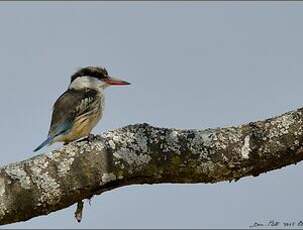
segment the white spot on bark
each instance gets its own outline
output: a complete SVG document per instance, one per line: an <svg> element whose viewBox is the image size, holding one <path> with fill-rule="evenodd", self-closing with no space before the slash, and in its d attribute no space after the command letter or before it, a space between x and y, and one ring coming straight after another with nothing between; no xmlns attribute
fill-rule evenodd
<svg viewBox="0 0 303 230"><path fill-rule="evenodd" d="M3 196L5 192L5 182L3 178L0 178L0 196Z"/></svg>
<svg viewBox="0 0 303 230"><path fill-rule="evenodd" d="M43 156L36 157L33 161L30 162L30 168L32 172L32 179L35 184L41 189L41 194L40 201L42 202L46 202L50 203L55 200L57 200L61 193L60 189L60 185L56 182L56 180L49 175L47 171L43 172L47 167L48 165L47 157Z"/></svg>
<svg viewBox="0 0 303 230"><path fill-rule="evenodd" d="M22 167L22 165L12 164L5 168L5 172L9 175L11 179L16 180L18 180L20 183L21 187L25 189L29 189L30 187L30 178L27 174Z"/></svg>
<svg viewBox="0 0 303 230"><path fill-rule="evenodd" d="M91 147L91 150L96 150L96 154L98 154L103 151L104 151L105 147L103 143L100 141L95 140L95 141L90 143Z"/></svg>
<svg viewBox="0 0 303 230"><path fill-rule="evenodd" d="M74 158L72 157L70 158L66 158L61 161L58 166L58 175L61 177L65 176L65 174L69 171L71 166L74 161Z"/></svg>
<svg viewBox="0 0 303 230"><path fill-rule="evenodd" d="M270 123L272 126L269 130L268 139L277 138L283 135L288 134L289 130L290 127L296 122L300 123L300 121L296 121L294 118L292 113L289 113L285 114L272 120ZM268 124L267 129L269 126Z"/></svg>
<svg viewBox="0 0 303 230"><path fill-rule="evenodd" d="M109 142L110 147L114 150L115 149L115 145L113 141L111 139Z"/></svg>
<svg viewBox="0 0 303 230"><path fill-rule="evenodd" d="M77 146L68 146L65 148L65 152L68 156L73 157L77 154L75 153L79 150L75 147Z"/></svg>
<svg viewBox="0 0 303 230"><path fill-rule="evenodd" d="M0 198L0 202L1 200L0 205L0 217L2 217L1 220L6 214L7 212L8 214L7 205L7 199L6 201L5 196L1 197Z"/></svg>
<svg viewBox="0 0 303 230"><path fill-rule="evenodd" d="M137 138L137 145L134 145L134 149L136 149L143 152L147 152L147 140L146 136L141 134L141 136L140 134Z"/></svg>
<svg viewBox="0 0 303 230"><path fill-rule="evenodd" d="M167 133L166 137L164 139L166 143L162 144L163 152L175 152L177 154L181 154L180 149L181 146L180 145L178 142L178 134L179 134L176 130L172 130L172 131Z"/></svg>
<svg viewBox="0 0 303 230"><path fill-rule="evenodd" d="M244 140L244 144L241 149L241 154L244 159L248 159L249 157L249 152L251 151L250 146L250 137L251 136L247 135Z"/></svg>
<svg viewBox="0 0 303 230"><path fill-rule="evenodd" d="M152 159L149 155L145 154L142 153L137 155L136 153L132 152L125 148L113 153L114 157L121 159L125 161L130 165L136 164L134 165L137 166L141 166L145 164L148 164L151 159Z"/></svg>
<svg viewBox="0 0 303 230"><path fill-rule="evenodd" d="M61 151L52 151L48 158L58 163L58 173L59 177L63 177L70 169L70 168L74 161L74 157L78 151L83 151L76 146L78 145L66 145L68 146L64 146ZM95 144L95 148L97 148Z"/></svg>
<svg viewBox="0 0 303 230"><path fill-rule="evenodd" d="M197 130L192 130L190 134L190 135L194 135L193 139L190 141L189 148L192 152L194 154L199 154L201 158L208 158L210 153L206 151L205 152L205 147L216 147L215 144L219 143L215 141L217 137L215 134L216 133L212 130L205 130L201 131Z"/></svg>
<svg viewBox="0 0 303 230"><path fill-rule="evenodd" d="M116 180L116 175L112 173L104 173L102 176L102 183L105 183Z"/></svg>
<svg viewBox="0 0 303 230"><path fill-rule="evenodd" d="M59 190L60 185L57 183L55 179L48 175L48 172L46 172L38 176L37 174L35 177L35 179L33 179L36 183L38 187L40 187L42 190L40 200L42 202L48 201L49 202L58 198L60 194L60 188Z"/></svg>
<svg viewBox="0 0 303 230"><path fill-rule="evenodd" d="M210 146L212 143L212 139L210 137L213 133L209 131L202 131L204 132L199 132L199 134L194 140L194 142L198 142L195 144L198 144L200 140L202 141L205 146Z"/></svg>
<svg viewBox="0 0 303 230"><path fill-rule="evenodd" d="M201 162L201 163L196 169L198 173L202 173L210 176L214 176L216 175L215 170L215 164L211 162L206 162L208 163Z"/></svg>

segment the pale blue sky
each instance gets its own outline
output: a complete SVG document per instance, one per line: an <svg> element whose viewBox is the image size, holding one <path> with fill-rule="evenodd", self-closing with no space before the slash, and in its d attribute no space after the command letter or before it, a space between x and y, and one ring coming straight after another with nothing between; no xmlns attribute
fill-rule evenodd
<svg viewBox="0 0 303 230"><path fill-rule="evenodd" d="M302 106L303 64L303 4L280 2L163 2L59 2L45 3L0 2L0 36L1 88L0 92L1 116L1 165L25 159L35 155L32 151L47 135L53 101L66 89L72 73L80 67L88 65L104 65L111 74L131 82L129 87L107 89L106 111L103 119L93 132L96 133L134 123L145 122L158 126L184 128L209 128L234 125L264 119ZM90 206L86 203L82 224L75 223L73 215L76 206L21 223L5 226L13 228L224 228L245 228L254 223L273 219L279 221L299 221L302 217L303 207L300 201L303 193L302 163L255 177L248 177L234 183L183 185L145 185L120 188L93 198Z"/></svg>

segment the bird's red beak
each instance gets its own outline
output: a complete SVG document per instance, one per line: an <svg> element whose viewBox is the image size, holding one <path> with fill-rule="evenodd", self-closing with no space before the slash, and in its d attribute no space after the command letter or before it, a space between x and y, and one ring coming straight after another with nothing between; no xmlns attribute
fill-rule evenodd
<svg viewBox="0 0 303 230"><path fill-rule="evenodd" d="M108 78L104 80L107 84L112 85L130 85L130 83L116 78L110 77L108 77Z"/></svg>

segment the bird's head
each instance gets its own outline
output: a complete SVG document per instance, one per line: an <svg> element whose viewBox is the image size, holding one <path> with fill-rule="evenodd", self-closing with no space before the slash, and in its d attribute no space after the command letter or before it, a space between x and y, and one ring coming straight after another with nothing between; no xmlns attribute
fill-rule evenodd
<svg viewBox="0 0 303 230"><path fill-rule="evenodd" d="M127 82L116 78L112 77L109 76L107 71L105 68L88 66L80 69L71 76L71 82L69 86L70 89L81 89L86 88L99 89L103 89L109 86L116 85L127 85L131 84Z"/></svg>

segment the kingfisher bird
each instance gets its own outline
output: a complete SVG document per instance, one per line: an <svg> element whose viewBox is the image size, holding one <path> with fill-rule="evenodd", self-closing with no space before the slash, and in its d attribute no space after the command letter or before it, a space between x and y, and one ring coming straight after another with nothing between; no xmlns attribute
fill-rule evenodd
<svg viewBox="0 0 303 230"><path fill-rule="evenodd" d="M105 68L89 66L80 69L71 76L71 81L68 88L56 101L53 106L52 118L47 139L33 151L35 152L47 145L49 145L55 142L64 142L64 144L86 137L89 137L91 131L102 117L104 109L104 89L113 85L128 85L131 83L109 76Z"/></svg>

